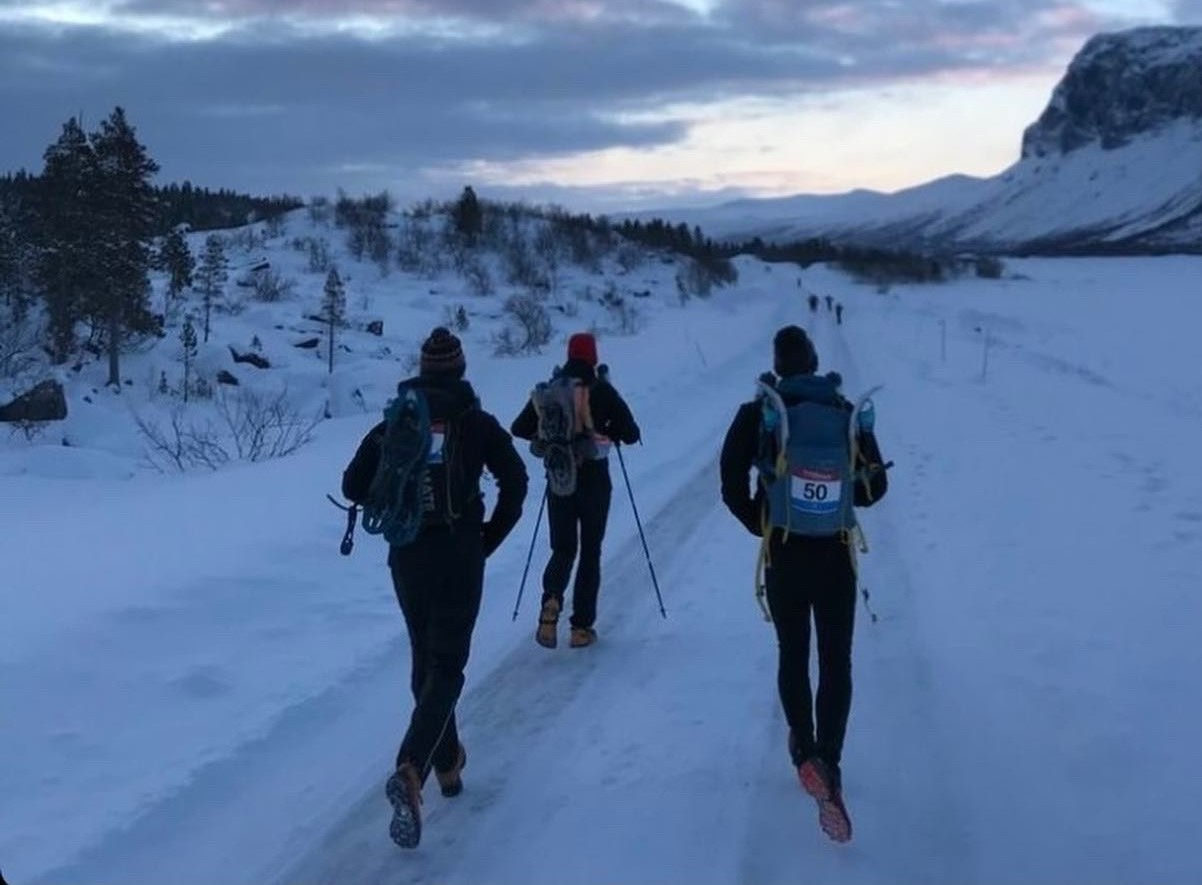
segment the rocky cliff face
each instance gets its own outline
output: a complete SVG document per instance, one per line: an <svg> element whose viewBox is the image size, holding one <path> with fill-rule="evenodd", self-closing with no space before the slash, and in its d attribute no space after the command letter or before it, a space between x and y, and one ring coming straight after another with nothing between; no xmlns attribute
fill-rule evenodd
<svg viewBox="0 0 1202 885"><path fill-rule="evenodd" d="M1024 132L1022 157L1002 173L986 178L951 176L891 194L857 193L819 197L803 196L717 207L708 217L684 214L683 219L729 240L757 236L777 242L818 236L865 245L936 250L1057 253L1174 252L1202 253L1202 28L1156 27L1095 36L1082 48L1055 89L1044 113Z"/></svg>
<svg viewBox="0 0 1202 885"><path fill-rule="evenodd" d="M1094 143L1107 150L1126 145L1134 136L1153 133L1174 122L1202 117L1202 28L1156 27L1095 36L1076 55L1042 115L1023 133L1022 158L1044 157L1065 154Z"/></svg>

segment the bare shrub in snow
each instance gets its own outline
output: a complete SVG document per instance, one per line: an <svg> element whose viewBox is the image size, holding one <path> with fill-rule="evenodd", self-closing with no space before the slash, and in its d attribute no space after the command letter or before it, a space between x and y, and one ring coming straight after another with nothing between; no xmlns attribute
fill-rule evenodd
<svg viewBox="0 0 1202 885"><path fill-rule="evenodd" d="M250 225L236 229L224 238L227 245L232 248L239 248L248 253L259 249L264 245L264 237Z"/></svg>
<svg viewBox="0 0 1202 885"><path fill-rule="evenodd" d="M532 250L531 244L519 227L515 230L500 253L505 270L507 281L512 285L535 289L549 289L549 284Z"/></svg>
<svg viewBox="0 0 1202 885"><path fill-rule="evenodd" d="M0 379L15 379L34 366L38 361L38 348L43 336L41 325L31 312L18 310L13 306L0 306Z"/></svg>
<svg viewBox="0 0 1202 885"><path fill-rule="evenodd" d="M228 452L219 442L219 433L210 420L200 423L188 419L186 410L182 407L172 409L166 428L138 414L134 416L137 428L145 443L144 458L149 465L161 472L173 470L183 473L195 468L218 469L230 460Z"/></svg>
<svg viewBox="0 0 1202 885"><path fill-rule="evenodd" d="M519 338L511 328L507 326L493 336L494 355L501 357L514 357L522 354Z"/></svg>
<svg viewBox="0 0 1202 885"><path fill-rule="evenodd" d="M447 306L444 311L444 318L443 325L457 332L464 332L468 330L470 326L470 319L464 306L461 304L454 307Z"/></svg>
<svg viewBox="0 0 1202 885"><path fill-rule="evenodd" d="M415 210L408 214L401 224L396 238L395 251L397 263L401 270L430 277L436 276L445 269L447 260L441 239L434 226L430 216L421 211Z"/></svg>
<svg viewBox="0 0 1202 885"><path fill-rule="evenodd" d="M578 316L580 312L579 302L580 298L578 293L576 298L563 300L557 306L560 312L567 318L574 318Z"/></svg>
<svg viewBox="0 0 1202 885"><path fill-rule="evenodd" d="M553 292L557 291L563 254L563 250L560 240L552 226L548 225L540 228L534 238L531 248L541 268L543 278L549 291Z"/></svg>
<svg viewBox="0 0 1202 885"><path fill-rule="evenodd" d="M267 303L276 303L291 297L295 289L295 281L270 268L254 273L251 278L252 288L256 300Z"/></svg>
<svg viewBox="0 0 1202 885"><path fill-rule="evenodd" d="M286 235L286 223L283 215L273 215L264 222L264 233L267 239L276 239Z"/></svg>
<svg viewBox="0 0 1202 885"><path fill-rule="evenodd" d="M470 290L473 294L484 297L494 294L495 288L492 276L484 262L473 256L464 266L462 272Z"/></svg>
<svg viewBox="0 0 1202 885"><path fill-rule="evenodd" d="M626 242L617 249L615 255L615 260L622 271L628 273L643 265L646 260L646 255L642 247L632 243Z"/></svg>
<svg viewBox="0 0 1202 885"><path fill-rule="evenodd" d="M144 456L149 464L162 472L173 470L181 472L199 468L216 470L235 459L257 462L290 455L311 441L314 429L321 420L321 412L306 416L291 402L286 388L274 394L264 395L243 387L231 389L224 386L214 396L217 421L191 418L183 406L171 410L166 427L135 413L135 423L146 445Z"/></svg>
<svg viewBox="0 0 1202 885"><path fill-rule="evenodd" d="M32 442L43 435L52 422L38 421L24 419L13 422L7 422L10 429L10 437L20 434L27 442Z"/></svg>
<svg viewBox="0 0 1202 885"><path fill-rule="evenodd" d="M322 419L320 413L306 416L293 404L285 387L275 394L265 395L241 387L231 391L224 386L216 398L217 412L229 432L236 456L240 459L254 462L282 457L292 454L311 441L313 432Z"/></svg>
<svg viewBox="0 0 1202 885"><path fill-rule="evenodd" d="M695 258L686 258L683 265L676 275L676 285L682 304L693 296L704 298L709 296L716 285L724 285L737 281L737 272L728 260L720 259L701 261Z"/></svg>
<svg viewBox="0 0 1202 885"><path fill-rule="evenodd" d="M610 320L608 331L622 335L633 335L638 333L644 326L641 310L628 298L621 298L616 302L606 304Z"/></svg>
<svg viewBox="0 0 1202 885"><path fill-rule="evenodd" d="M504 304L504 314L511 321L494 340L494 350L497 355L508 356L538 352L550 342L553 329L550 315L540 300L533 294L513 295Z"/></svg>

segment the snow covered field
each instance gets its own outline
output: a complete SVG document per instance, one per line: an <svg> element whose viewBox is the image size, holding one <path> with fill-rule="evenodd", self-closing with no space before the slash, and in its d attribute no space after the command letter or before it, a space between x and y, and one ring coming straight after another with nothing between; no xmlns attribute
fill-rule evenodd
<svg viewBox="0 0 1202 885"><path fill-rule="evenodd" d="M287 459L180 477L146 474L112 404L72 405L72 449L53 438L2 443L0 561L7 563L0 629L0 863L10 883L413 882L1196 882L1202 879L1202 818L1189 785L1201 781L1199 697L1202 547L1202 392L1195 353L1199 259L1011 261L1012 278L875 292L822 267L802 273L806 288L844 301L845 325L807 311L795 268L740 260L741 283L705 302L675 307L670 267L647 267L626 284L652 290L641 335L602 337L601 352L644 429L645 445L624 452L669 615L660 619L618 464L595 648L547 652L532 641L545 529L517 624L509 620L539 504L536 482L517 531L491 562L460 718L470 758L462 797L447 801L427 789L425 841L417 853L401 853L388 839L383 783L410 707L404 631L377 540L361 535L352 558L338 556L342 517L324 500L402 366L366 355L380 340L361 338L329 388L315 356L294 350L266 312L225 321L210 358L256 329L296 391L333 407L312 445ZM895 466L889 498L863 516L871 547L860 574L877 621L858 610L855 696L843 767L856 839L846 848L827 843L789 765L775 687L775 643L752 598L756 542L722 509L716 458L728 422L770 360L771 333L788 321L811 329L824 369L839 369L850 393L878 383L878 437ZM471 381L505 425L589 315L556 318L556 342L541 357L494 359L487 344L496 300L473 299L473 328L464 335ZM398 355L439 320L446 298L399 276L381 281L361 265L358 295L382 317Z"/></svg>

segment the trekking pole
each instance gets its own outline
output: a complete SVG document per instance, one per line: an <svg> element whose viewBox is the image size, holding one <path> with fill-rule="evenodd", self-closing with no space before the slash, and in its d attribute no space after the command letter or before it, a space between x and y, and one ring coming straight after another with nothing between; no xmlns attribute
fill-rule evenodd
<svg viewBox="0 0 1202 885"><path fill-rule="evenodd" d="M517 620L524 589L527 579L537 538L548 496L548 487L545 486L530 546L513 614L512 621Z"/></svg>
<svg viewBox="0 0 1202 885"><path fill-rule="evenodd" d="M347 514L347 523L345 532L340 545L340 551L342 555L347 556L352 552L354 544L354 533L356 526L359 507L353 504L349 506L343 504L327 493L327 499L333 504Z"/></svg>
<svg viewBox="0 0 1202 885"><path fill-rule="evenodd" d="M622 453L622 445L615 445L619 461L632 507L646 559L662 617L667 618L660 589L649 551L629 478Z"/></svg>
<svg viewBox="0 0 1202 885"><path fill-rule="evenodd" d="M872 623L877 623L879 619L872 607L870 603L870 595L867 586L861 586L861 593L865 609L869 615Z"/></svg>

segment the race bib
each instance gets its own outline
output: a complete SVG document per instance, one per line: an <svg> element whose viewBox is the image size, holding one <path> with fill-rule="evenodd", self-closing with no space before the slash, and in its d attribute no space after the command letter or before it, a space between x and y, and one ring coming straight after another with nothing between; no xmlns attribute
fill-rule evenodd
<svg viewBox="0 0 1202 885"><path fill-rule="evenodd" d="M446 429L445 422L438 421L431 424L431 444L428 459L428 463L433 464L443 464Z"/></svg>
<svg viewBox="0 0 1202 885"><path fill-rule="evenodd" d="M842 485L838 471L807 468L798 468L791 477L791 490L792 504L795 509L807 514L829 514L838 512L841 503Z"/></svg>

